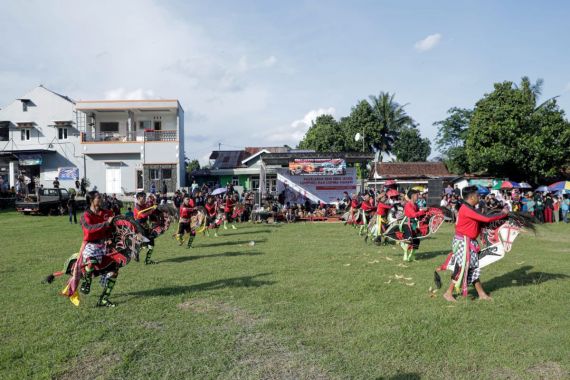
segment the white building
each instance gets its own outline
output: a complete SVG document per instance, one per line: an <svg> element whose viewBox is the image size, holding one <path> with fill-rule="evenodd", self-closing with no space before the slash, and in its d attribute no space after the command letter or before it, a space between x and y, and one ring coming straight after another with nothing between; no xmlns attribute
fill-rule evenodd
<svg viewBox="0 0 570 380"><path fill-rule="evenodd" d="M82 169L83 157L79 144L80 134L76 127L75 103L67 97L49 90L42 86L38 86L0 110L0 176L11 186L15 186L16 178L22 174L27 182L40 183L47 187L52 187L52 181L61 174L65 174L60 182L62 187L67 188L74 187L75 177L81 177L83 173Z"/></svg>
<svg viewBox="0 0 570 380"><path fill-rule="evenodd" d="M63 187L73 187L74 177L87 178L91 188L102 192L120 194L133 193L139 190L149 190L151 183L155 183L159 192L165 183L169 192L185 185L184 142L184 111L177 100L141 100L81 101L77 102L39 86L0 111L0 175L5 175L11 186L20 173L30 178L39 177L39 182L49 188L57 175Z"/></svg>

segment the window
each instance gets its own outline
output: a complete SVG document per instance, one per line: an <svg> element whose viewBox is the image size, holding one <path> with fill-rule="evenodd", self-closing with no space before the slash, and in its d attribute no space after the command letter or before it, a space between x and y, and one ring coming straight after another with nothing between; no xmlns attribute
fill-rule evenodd
<svg viewBox="0 0 570 380"><path fill-rule="evenodd" d="M260 181L258 177L252 177L251 180L251 190L256 191L260 190L259 189L259 181Z"/></svg>
<svg viewBox="0 0 570 380"><path fill-rule="evenodd" d="M28 102L26 100L22 100L22 110L23 112L27 112L28 108Z"/></svg>
<svg viewBox="0 0 570 380"><path fill-rule="evenodd" d="M9 133L9 123L8 123L2 122L4 123L0 123L0 141L8 141L10 140Z"/></svg>
<svg viewBox="0 0 570 380"><path fill-rule="evenodd" d="M23 128L22 130L21 128L21 140L24 141L30 140L31 133L31 129L27 128Z"/></svg>
<svg viewBox="0 0 570 380"><path fill-rule="evenodd" d="M64 127L58 127L58 139L61 140L66 140L68 137L68 128Z"/></svg>
<svg viewBox="0 0 570 380"><path fill-rule="evenodd" d="M162 169L162 179L164 180L168 180L172 179L172 169L168 168L170 169Z"/></svg>
<svg viewBox="0 0 570 380"><path fill-rule="evenodd" d="M161 121L154 121L154 129L158 131L159 130L161 130Z"/></svg>
<svg viewBox="0 0 570 380"><path fill-rule="evenodd" d="M160 173L159 169L149 169L149 176L150 180L160 180Z"/></svg>
<svg viewBox="0 0 570 380"><path fill-rule="evenodd" d="M119 132L119 123L117 122L101 122L100 125L100 132Z"/></svg>
<svg viewBox="0 0 570 380"><path fill-rule="evenodd" d="M232 179L232 181L231 182L233 186L239 186L239 178L237 176L233 176Z"/></svg>
<svg viewBox="0 0 570 380"><path fill-rule="evenodd" d="M145 130L151 129L151 121L149 120L145 120L147 121L139 121L139 129L144 131Z"/></svg>

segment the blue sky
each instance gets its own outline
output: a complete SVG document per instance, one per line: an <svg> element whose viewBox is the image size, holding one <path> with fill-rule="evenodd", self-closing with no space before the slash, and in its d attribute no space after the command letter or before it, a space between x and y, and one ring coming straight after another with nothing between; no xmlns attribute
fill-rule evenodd
<svg viewBox="0 0 570 380"><path fill-rule="evenodd" d="M570 30L568 26L570 3L562 1L337 1L167 1L137 0L88 2L62 1L1 1L0 26L0 104L5 105L39 83L77 99L124 98L179 98L186 112L187 156L204 160L220 141L225 149L248 146L296 144L316 114L331 113L338 118L347 114L356 102L380 91L395 92L397 101L408 104L407 111L416 120L423 135L433 139L436 133L432 123L445 117L446 110L453 106L470 107L499 80L519 81L523 75L545 79L543 99L560 94L559 103L566 111L570 111Z"/></svg>

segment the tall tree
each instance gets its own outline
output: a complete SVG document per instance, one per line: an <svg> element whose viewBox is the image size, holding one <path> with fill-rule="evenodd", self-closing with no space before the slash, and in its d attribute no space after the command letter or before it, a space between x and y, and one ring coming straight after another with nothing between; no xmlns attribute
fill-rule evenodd
<svg viewBox="0 0 570 380"><path fill-rule="evenodd" d="M194 159L190 161L186 161L186 172L189 173L190 173L201 168L198 160L196 159Z"/></svg>
<svg viewBox="0 0 570 380"><path fill-rule="evenodd" d="M377 130L371 141L380 151L389 154L393 152L394 145L400 132L407 127L414 127L416 122L408 115L404 109L406 105L401 105L395 101L395 95L388 92L381 92L377 97L373 96L369 97L372 110L372 115L377 125Z"/></svg>
<svg viewBox="0 0 570 380"><path fill-rule="evenodd" d="M339 152L345 150L345 141L346 137L338 122L330 115L322 115L317 117L301 141L298 146L301 149L312 149L317 151L330 152Z"/></svg>
<svg viewBox="0 0 570 380"><path fill-rule="evenodd" d="M434 122L433 125L438 127L438 131L435 142L437 150L443 154L443 159L451 173L462 174L469 171L468 162L464 145L466 139L470 121L474 110L454 107L447 111L448 117L440 121Z"/></svg>
<svg viewBox="0 0 570 380"><path fill-rule="evenodd" d="M486 171L493 175L510 177L514 179L529 179L535 183L557 177L563 168L568 167L570 154L570 126L555 99L551 99L537 106L542 84L541 79L533 85L527 77L523 77L520 84L516 85L508 81L494 84L494 91L486 95L476 104L466 141L467 156L471 169L477 171Z"/></svg>
<svg viewBox="0 0 570 380"><path fill-rule="evenodd" d="M418 129L411 127L407 127L400 130L397 140L395 141L393 150L398 160L405 162L415 162L426 161L431 151L430 142L428 138L422 138Z"/></svg>

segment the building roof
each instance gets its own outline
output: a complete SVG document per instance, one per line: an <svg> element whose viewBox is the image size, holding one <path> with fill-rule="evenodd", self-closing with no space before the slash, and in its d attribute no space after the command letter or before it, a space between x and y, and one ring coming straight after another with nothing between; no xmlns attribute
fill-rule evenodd
<svg viewBox="0 0 570 380"><path fill-rule="evenodd" d="M381 162L375 164L375 171L371 173L371 178L380 179L416 178L452 177L443 162L394 162Z"/></svg>
<svg viewBox="0 0 570 380"><path fill-rule="evenodd" d="M303 151L291 151L286 153L270 153L263 156L264 163L271 165L285 165L296 159L344 159L348 163L362 163L371 161L374 159L374 155L369 153L349 152L325 152Z"/></svg>
<svg viewBox="0 0 570 380"><path fill-rule="evenodd" d="M175 110L181 107L177 99L160 99L146 100L142 100L85 100L77 101L77 110L87 111L108 110L115 110L119 111L136 109L148 111L156 111Z"/></svg>
<svg viewBox="0 0 570 380"><path fill-rule="evenodd" d="M216 160L215 161L212 166L212 169L226 169L237 168L242 166L242 162L248 155L245 151L241 150L235 150L233 151L214 151L210 157L210 159ZM214 152L216 153L214 156Z"/></svg>

